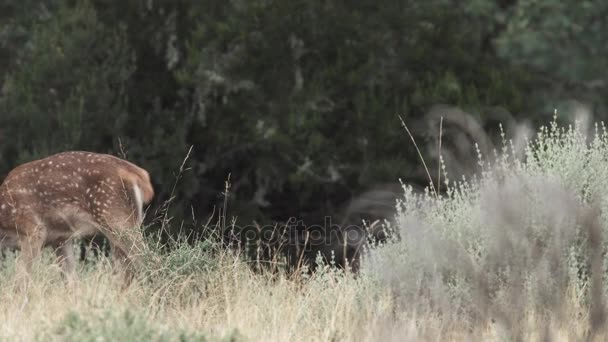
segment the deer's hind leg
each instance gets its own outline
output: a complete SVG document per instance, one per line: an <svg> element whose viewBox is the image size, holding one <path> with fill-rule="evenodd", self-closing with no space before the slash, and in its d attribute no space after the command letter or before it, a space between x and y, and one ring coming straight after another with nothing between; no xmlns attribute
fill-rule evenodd
<svg viewBox="0 0 608 342"><path fill-rule="evenodd" d="M141 225L143 218L143 212L142 193L138 186L124 181L122 189L113 190L109 198L105 199L97 199L102 203L96 211L96 217L97 221L102 227L102 232L108 239L110 243L114 262L121 264L124 268L127 285L133 279L135 271L141 268L145 249L145 244L143 234L141 230Z"/></svg>
<svg viewBox="0 0 608 342"><path fill-rule="evenodd" d="M73 244L73 239L68 239L62 242L54 244L55 253L59 262L62 267L63 275L70 280L74 277L76 264L74 253Z"/></svg>
<svg viewBox="0 0 608 342"><path fill-rule="evenodd" d="M121 265L124 269L127 285L131 282L134 277L134 272L142 266L142 260L145 249L145 243L141 229L141 225L140 221L136 219L133 213L120 213L114 212L111 217L104 218L105 223L102 231L109 241L111 246L111 250L113 261Z"/></svg>

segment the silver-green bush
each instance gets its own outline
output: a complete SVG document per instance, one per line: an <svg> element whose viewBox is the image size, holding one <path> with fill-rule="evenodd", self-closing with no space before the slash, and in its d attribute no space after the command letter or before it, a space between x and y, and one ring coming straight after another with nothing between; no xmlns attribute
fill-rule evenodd
<svg viewBox="0 0 608 342"><path fill-rule="evenodd" d="M554 120L549 126L542 128L534 139L528 143L521 159L508 141L504 141L502 150L489 163L483 155L478 160L483 171L480 175L455 182L445 181L445 195L438 196L431 192L415 193L411 187L404 185L404 196L397 205L398 242L373 251L367 262L369 273L391 288L403 311L440 316L445 329L494 325L512 337L529 336L531 316L541 323L533 325L536 331L567 324L574 304L589 324L581 334L596 333L604 325L604 258L606 247L606 212L608 208L605 193L608 183L608 133L603 125L596 126L595 135L589 138L577 127L559 127Z"/></svg>

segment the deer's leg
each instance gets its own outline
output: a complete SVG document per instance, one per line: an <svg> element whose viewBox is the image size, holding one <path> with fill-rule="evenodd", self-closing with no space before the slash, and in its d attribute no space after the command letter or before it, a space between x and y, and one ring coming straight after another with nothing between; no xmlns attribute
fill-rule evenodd
<svg viewBox="0 0 608 342"><path fill-rule="evenodd" d="M125 277L125 282L127 286L131 283L135 276L135 272L140 268L142 264L141 262L143 250L140 241L143 245L143 239L139 234L139 227L137 227L137 232L132 231L136 229L125 230L111 229L106 235L106 236L110 242L112 258L115 265L120 265Z"/></svg>
<svg viewBox="0 0 608 342"><path fill-rule="evenodd" d="M125 251L121 245L117 244L111 243L111 251L113 263L118 266L122 266L120 268L123 273L126 286L130 285L135 277L136 264L135 266L134 262L134 257L130 255Z"/></svg>
<svg viewBox="0 0 608 342"><path fill-rule="evenodd" d="M104 229L103 232L110 242L113 261L122 265L125 273L127 283L131 282L134 276L134 272L141 267L141 261L144 251L145 245L142 232L141 232L139 223L132 219L131 216L125 215L122 219L117 215L112 220Z"/></svg>
<svg viewBox="0 0 608 342"><path fill-rule="evenodd" d="M124 188L115 192L111 203L111 207L102 209L100 214L96 217L102 228L102 232L110 242L114 261L120 263L124 268L128 283L133 278L134 272L142 267L142 261L145 250L145 244L141 227L143 216L142 211L141 192L137 186L129 187L125 182Z"/></svg>
<svg viewBox="0 0 608 342"><path fill-rule="evenodd" d="M37 222L29 221L21 221L20 230L23 235L20 236L19 242L21 253L21 261L24 272L29 275L31 272L34 261L39 258L46 239L46 231L42 225Z"/></svg>
<svg viewBox="0 0 608 342"><path fill-rule="evenodd" d="M55 247L55 252L59 262L61 264L64 275L68 278L72 278L75 273L75 259L73 245L73 240L69 239L60 244Z"/></svg>

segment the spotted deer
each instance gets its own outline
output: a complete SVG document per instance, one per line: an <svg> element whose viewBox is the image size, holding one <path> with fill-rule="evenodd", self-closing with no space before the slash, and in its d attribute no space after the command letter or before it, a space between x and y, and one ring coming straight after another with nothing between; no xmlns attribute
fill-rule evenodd
<svg viewBox="0 0 608 342"><path fill-rule="evenodd" d="M132 275L131 270L138 262L138 255L144 248L143 236L140 229L143 218L143 207L149 204L155 194L147 171L129 162L107 154L74 151L61 153L20 165L10 172L0 187L0 248L13 248L20 249L25 268L29 272L33 260L40 255L43 247L48 246L54 248L67 275L73 274L75 265L72 242L75 238L92 235L99 232L107 237L111 246L113 258L126 266L127 274Z"/></svg>

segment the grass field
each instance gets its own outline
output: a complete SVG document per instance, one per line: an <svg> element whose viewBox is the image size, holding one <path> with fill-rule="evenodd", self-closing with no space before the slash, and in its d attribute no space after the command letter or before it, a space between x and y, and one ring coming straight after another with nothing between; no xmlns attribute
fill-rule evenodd
<svg viewBox="0 0 608 342"><path fill-rule="evenodd" d="M508 141L492 158L480 157L481 173L472 179L455 182L444 175L443 196L429 191L417 194L405 184L403 196L396 205L395 240L366 252L358 277L324 268L312 276L295 279L283 274L255 273L239 255L217 249L206 241L194 246L178 245L169 254L150 251L153 261L126 290L120 275L114 273L108 260L79 265L77 281L65 283L49 252L37 267L30 280L19 279L14 256L9 255L0 269L0 336L2 340L135 341L430 341L608 340L605 322L607 202L604 190L608 185L608 135L601 124L589 138L576 128L560 128L554 123L541 130L524 151L515 151Z"/></svg>

